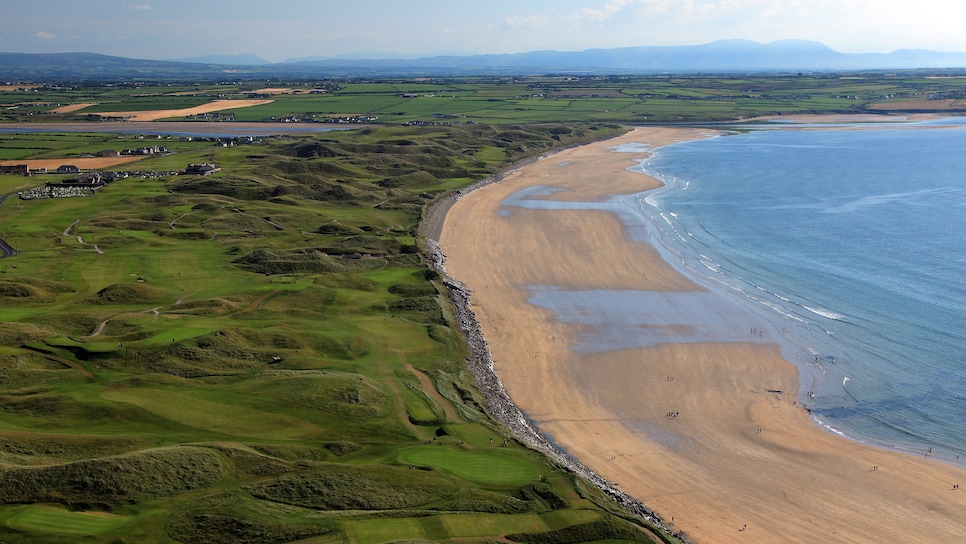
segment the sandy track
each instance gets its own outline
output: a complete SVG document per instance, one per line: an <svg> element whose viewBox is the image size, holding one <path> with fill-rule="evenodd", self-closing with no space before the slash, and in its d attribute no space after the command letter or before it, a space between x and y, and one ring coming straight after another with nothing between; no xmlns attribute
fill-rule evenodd
<svg viewBox="0 0 966 544"><path fill-rule="evenodd" d="M559 446L639 500L698 543L894 542L966 542L966 493L951 490L953 484L966 482L965 471L930 460L848 441L819 429L796 401L798 374L782 357L776 344L757 342L675 344L588 354L569 348L585 327L558 322L551 313L528 303L527 285L555 285L572 289L624 289L682 294L696 288L662 261L648 245L627 240L617 220L601 211L503 209L502 201L522 188L540 184L564 189L555 199L595 201L607 194L637 192L657 183L652 179L625 171L636 155L606 150L619 141L662 145L703 135L684 129L647 128L612 141L558 153L456 201L446 217L440 241L447 271L473 291L472 306L487 338L498 373L511 397Z"/></svg>

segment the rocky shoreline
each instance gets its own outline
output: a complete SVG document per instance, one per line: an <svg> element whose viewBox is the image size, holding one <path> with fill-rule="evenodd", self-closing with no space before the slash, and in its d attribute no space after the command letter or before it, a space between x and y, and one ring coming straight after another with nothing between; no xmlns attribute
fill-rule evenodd
<svg viewBox="0 0 966 544"><path fill-rule="evenodd" d="M444 218L449 209L455 201L473 191L502 180L508 171L550 155L550 153L517 164L506 171L454 192L440 199L428 210L421 229L425 243L427 257L433 266L443 277L455 310L458 323L467 340L469 354L467 361L467 367L484 399L484 403L489 415L506 426L516 438L531 448L544 454L561 466L578 475L610 496L632 514L658 527L663 531L686 543L691 542L683 535L673 530L655 513L638 500L621 491L613 484L559 448L538 430L537 426L515 404L506 392L494 369L494 364L487 341L471 307L471 291L458 280L449 276L445 269L445 257L438 244Z"/></svg>

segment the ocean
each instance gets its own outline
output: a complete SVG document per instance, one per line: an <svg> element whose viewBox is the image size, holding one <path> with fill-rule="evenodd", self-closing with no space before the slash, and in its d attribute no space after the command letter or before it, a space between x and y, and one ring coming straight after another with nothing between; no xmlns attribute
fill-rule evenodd
<svg viewBox="0 0 966 544"><path fill-rule="evenodd" d="M717 319L740 321L732 330L755 334L754 323L767 321L767 339L782 343L784 356L799 367L801 375L800 402L808 407L817 424L850 438L962 464L966 463L966 119L952 119L917 124L779 129L773 125L759 126L749 131L663 147L635 168L665 181L665 188L621 199L619 207L633 235L650 239L675 266L742 312L718 308ZM673 311L674 300L634 300L638 304ZM534 303L550 288L533 288Z"/></svg>

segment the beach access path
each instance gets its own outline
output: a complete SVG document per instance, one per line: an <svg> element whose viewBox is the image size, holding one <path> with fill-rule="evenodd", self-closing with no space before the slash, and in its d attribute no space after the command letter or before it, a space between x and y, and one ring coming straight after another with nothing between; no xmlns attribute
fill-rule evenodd
<svg viewBox="0 0 966 544"><path fill-rule="evenodd" d="M448 275L462 282L471 293L471 305L493 357L495 371L515 404L565 451L658 514L668 526L698 543L891 542L966 542L966 493L952 487L966 481L966 471L928 459L854 442L821 430L797 403L798 373L781 355L779 345L762 342L679 343L585 354L570 349L585 326L558 322L551 312L528 303L528 286L549 285L571 290L607 289L687 293L702 289L674 271L651 246L628 239L619 220L602 210L501 209L503 200L525 187L544 185L563 190L541 198L574 201L599 201L613 194L632 194L659 186L658 180L626 170L647 153L613 153L610 148L621 143L647 144L651 148L708 136L708 130L644 126L616 139L561 151L519 169L450 203L439 240Z"/></svg>

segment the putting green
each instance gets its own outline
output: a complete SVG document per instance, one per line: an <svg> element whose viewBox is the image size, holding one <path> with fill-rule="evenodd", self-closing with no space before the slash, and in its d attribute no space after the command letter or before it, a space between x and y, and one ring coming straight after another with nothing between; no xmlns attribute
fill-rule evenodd
<svg viewBox="0 0 966 544"><path fill-rule="evenodd" d="M19 513L7 521L8 526L19 531L35 533L49 533L73 535L92 535L105 533L122 527L127 521L127 517L110 514L105 512L71 512L62 508L47 506L32 506Z"/></svg>
<svg viewBox="0 0 966 544"><path fill-rule="evenodd" d="M427 445L403 451L399 458L403 463L438 468L464 479L486 485L503 486L520 486L534 481L539 475L539 469L534 465L517 456L502 453L495 447L490 451L471 452L443 447Z"/></svg>

